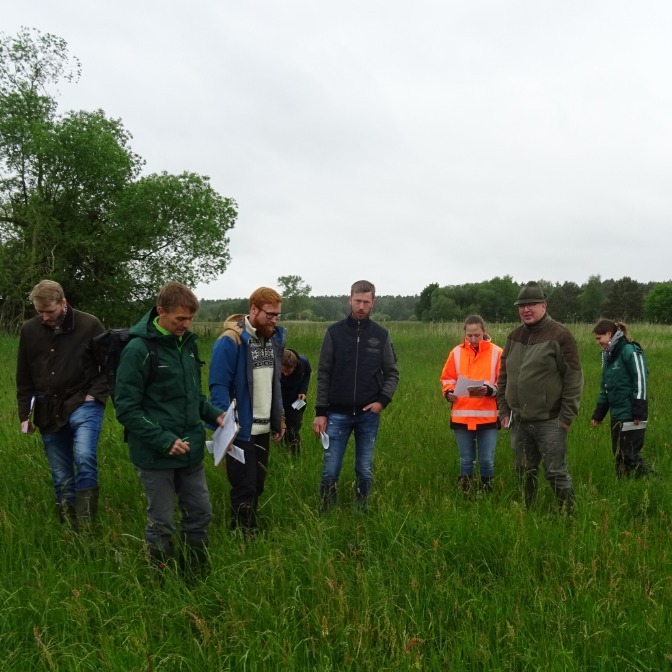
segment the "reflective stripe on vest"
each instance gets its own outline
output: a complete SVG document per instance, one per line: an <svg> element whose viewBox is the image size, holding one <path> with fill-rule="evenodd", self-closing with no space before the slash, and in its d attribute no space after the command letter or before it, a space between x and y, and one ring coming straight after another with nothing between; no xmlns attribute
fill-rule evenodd
<svg viewBox="0 0 672 672"><path fill-rule="evenodd" d="M452 416L457 417L494 417L496 420L497 414L497 410L490 411L468 410L452 410Z"/></svg>

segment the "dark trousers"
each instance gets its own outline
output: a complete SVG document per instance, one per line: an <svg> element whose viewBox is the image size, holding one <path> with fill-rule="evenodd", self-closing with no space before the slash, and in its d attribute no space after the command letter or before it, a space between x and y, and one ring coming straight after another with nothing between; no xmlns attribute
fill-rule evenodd
<svg viewBox="0 0 672 672"><path fill-rule="evenodd" d="M235 440L235 445L243 450L245 457L245 465L227 454L226 459L227 476L230 484L231 516L231 529L240 528L244 531L253 531L257 525L257 512L258 502L263 492L269 457L270 433L254 436L249 441Z"/></svg>
<svg viewBox="0 0 672 672"><path fill-rule="evenodd" d="M297 454L300 452L301 442L300 432L302 425L303 416L306 406L299 410L294 409L291 405L284 408L286 427L286 432L283 440L291 454Z"/></svg>
<svg viewBox="0 0 672 672"><path fill-rule="evenodd" d="M619 478L627 476L632 476L637 477L651 472L652 471L641 456L641 452L644 444L645 432L644 428L635 430L623 431L623 421L612 421L611 429L612 449L615 459L615 465L616 473Z"/></svg>

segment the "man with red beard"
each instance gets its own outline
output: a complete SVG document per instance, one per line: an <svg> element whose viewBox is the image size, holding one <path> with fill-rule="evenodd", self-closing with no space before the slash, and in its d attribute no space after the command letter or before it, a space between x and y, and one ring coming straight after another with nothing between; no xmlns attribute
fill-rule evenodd
<svg viewBox="0 0 672 672"><path fill-rule="evenodd" d="M233 315L225 320L223 333L214 345L209 376L209 386L212 404L227 409L232 399L236 399L240 430L234 444L242 450L245 458L244 464L227 453L226 458L227 476L231 486L231 530L239 529L246 535L254 534L257 527L257 510L259 498L263 492L268 463L271 434L274 442L280 441L285 433L280 375L281 362L285 343L285 330L277 325L281 312L281 296L273 289L261 287L250 296L249 315Z"/></svg>

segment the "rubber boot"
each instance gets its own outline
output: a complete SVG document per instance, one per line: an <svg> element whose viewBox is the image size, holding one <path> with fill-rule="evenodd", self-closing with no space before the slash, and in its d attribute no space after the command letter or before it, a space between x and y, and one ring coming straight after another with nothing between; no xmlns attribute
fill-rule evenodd
<svg viewBox="0 0 672 672"><path fill-rule="evenodd" d="M470 499L473 491L473 476L469 475L458 475L458 482L463 492L465 499Z"/></svg>
<svg viewBox="0 0 672 672"><path fill-rule="evenodd" d="M485 476L481 476L481 492L488 493L492 492L494 483L494 477Z"/></svg>
<svg viewBox="0 0 672 672"><path fill-rule="evenodd" d="M518 470L519 484L523 491L525 504L526 508L531 508L536 498L537 487L538 481L538 477L536 473L522 469Z"/></svg>
<svg viewBox="0 0 672 672"><path fill-rule="evenodd" d="M57 512L61 523L69 525L73 529L77 530L77 521L76 508L74 504L66 500L57 501Z"/></svg>
<svg viewBox="0 0 672 672"><path fill-rule="evenodd" d="M83 532L90 531L94 525L98 510L99 488L95 487L87 489L77 490L75 494L76 498L75 505L78 529Z"/></svg>
<svg viewBox="0 0 672 672"><path fill-rule="evenodd" d="M164 583L167 574L170 570L175 568L173 556L173 545L170 541L167 548L158 548L151 546L147 547L150 568L152 569L151 576L151 580L160 586Z"/></svg>
<svg viewBox="0 0 672 672"><path fill-rule="evenodd" d="M330 481L325 483L321 483L320 490L320 508L319 506L320 513L325 513L331 510L336 505L337 497L337 485L336 481Z"/></svg>
<svg viewBox="0 0 672 672"><path fill-rule="evenodd" d="M208 562L207 546L205 542L193 544L185 541L179 560L179 569L182 576L186 583L192 584L200 580L207 574Z"/></svg>
<svg viewBox="0 0 672 672"><path fill-rule="evenodd" d="M355 508L362 512L367 513L369 509L369 496L371 488L371 481L361 481L355 485L354 494Z"/></svg>
<svg viewBox="0 0 672 672"><path fill-rule="evenodd" d="M573 490L570 487L556 491L556 495L561 513L563 513L569 516L573 514L575 502L575 498Z"/></svg>
<svg viewBox="0 0 672 672"><path fill-rule="evenodd" d="M246 537L252 537L256 535L257 529L257 516L254 502L243 502L236 508L232 508L231 529L233 531L239 530Z"/></svg>

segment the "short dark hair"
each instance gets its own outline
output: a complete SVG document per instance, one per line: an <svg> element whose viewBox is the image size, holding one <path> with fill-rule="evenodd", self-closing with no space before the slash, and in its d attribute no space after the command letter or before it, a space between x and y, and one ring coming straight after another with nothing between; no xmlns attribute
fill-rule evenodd
<svg viewBox="0 0 672 672"><path fill-rule="evenodd" d="M178 282L170 281L161 288L157 297L157 306L162 308L166 312L171 312L181 307L187 308L195 313L199 307L199 300L189 288Z"/></svg>
<svg viewBox="0 0 672 672"><path fill-rule="evenodd" d="M281 362L281 366L293 369L297 366L298 362L298 358L295 352L289 349L285 349L282 358Z"/></svg>
<svg viewBox="0 0 672 672"><path fill-rule="evenodd" d="M254 291L250 297L249 302L250 309L253 305L259 309L262 309L262 306L267 304L276 305L282 302L282 297L276 290L266 287L260 287Z"/></svg>
<svg viewBox="0 0 672 672"><path fill-rule="evenodd" d="M373 298L375 299L375 288L374 284L368 281L364 280L359 280L352 284L351 291L350 297L356 293L371 293Z"/></svg>

